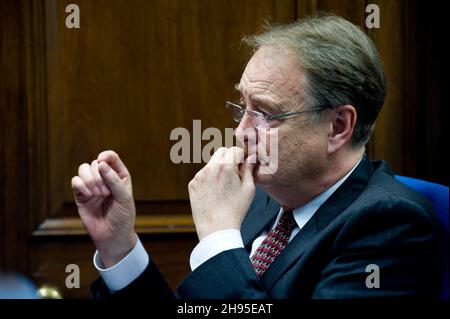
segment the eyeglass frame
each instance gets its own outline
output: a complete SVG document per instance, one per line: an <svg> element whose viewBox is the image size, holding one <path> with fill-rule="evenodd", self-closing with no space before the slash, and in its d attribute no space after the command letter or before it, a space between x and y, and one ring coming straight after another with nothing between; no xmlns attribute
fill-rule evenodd
<svg viewBox="0 0 450 319"><path fill-rule="evenodd" d="M273 115L264 114L260 112L252 110L249 110L245 107L236 103L237 102L226 101L225 106L227 108L231 107L230 106L239 108L242 112L242 116L240 120L236 120L233 116L233 120L238 123L240 123L245 113L255 115L258 117L262 117L262 118L266 124L267 127L268 125L267 120L271 120L284 118L288 117L302 114L315 111L323 110L329 108L327 107L319 107L307 110L300 111L294 112L281 113Z"/></svg>

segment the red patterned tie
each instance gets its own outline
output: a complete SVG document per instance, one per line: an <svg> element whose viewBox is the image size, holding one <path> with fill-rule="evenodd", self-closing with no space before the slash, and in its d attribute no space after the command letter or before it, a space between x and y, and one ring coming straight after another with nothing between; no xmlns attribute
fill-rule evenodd
<svg viewBox="0 0 450 319"><path fill-rule="evenodd" d="M255 270L259 279L268 268L273 261L287 245L292 231L296 224L292 211L285 211L281 216L277 224L269 233L255 252L251 259L253 267Z"/></svg>

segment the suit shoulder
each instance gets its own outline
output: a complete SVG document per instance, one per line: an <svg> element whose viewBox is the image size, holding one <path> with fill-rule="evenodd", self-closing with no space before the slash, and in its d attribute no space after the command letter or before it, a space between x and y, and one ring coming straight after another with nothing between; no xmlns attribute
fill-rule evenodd
<svg viewBox="0 0 450 319"><path fill-rule="evenodd" d="M352 206L361 207L371 207L371 210L382 211L398 209L424 214L435 218L434 210L430 202L420 194L401 183L388 171L384 170L377 170L369 180L367 185L363 191Z"/></svg>
<svg viewBox="0 0 450 319"><path fill-rule="evenodd" d="M346 210L343 215L341 220L344 232L357 228L359 232L379 232L383 233L389 230L399 231L404 228L413 228L421 232L431 234L442 234L442 226L430 202L420 194L407 187L395 179L392 175L384 173L379 173L373 175L363 192L359 196Z"/></svg>

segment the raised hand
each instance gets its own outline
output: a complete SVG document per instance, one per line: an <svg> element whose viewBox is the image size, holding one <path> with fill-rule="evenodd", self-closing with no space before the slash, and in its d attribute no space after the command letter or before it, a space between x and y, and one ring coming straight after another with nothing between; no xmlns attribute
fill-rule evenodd
<svg viewBox="0 0 450 319"><path fill-rule="evenodd" d="M78 175L72 178L72 187L79 214L85 227L98 250L105 267L110 267L118 262L132 250L136 242L136 237L134 229L136 212L132 192L131 176L116 152L110 151L104 151L90 164L81 164L78 170Z"/></svg>

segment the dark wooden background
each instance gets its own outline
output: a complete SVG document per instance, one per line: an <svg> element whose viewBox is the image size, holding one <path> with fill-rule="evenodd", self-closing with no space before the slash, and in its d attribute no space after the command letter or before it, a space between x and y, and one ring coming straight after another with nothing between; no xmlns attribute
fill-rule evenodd
<svg viewBox="0 0 450 319"><path fill-rule="evenodd" d="M377 3L381 10L381 29L366 30L374 40L383 58L389 82L387 99L368 150L372 157L386 159L397 173L447 184L447 169L442 152L447 114L443 99L444 94L442 30L438 7L429 1L405 0L208 0L95 0L60 1L56 0L1 0L0 5L0 263L3 270L14 270L26 274L38 285L48 284L56 286L65 298L89 298L88 285L97 275L91 262L94 250L77 216L70 187L70 181L79 164L93 160L102 149L114 149L120 154L132 173L138 213L137 230L154 259L174 288L189 271L189 255L197 240L190 215L187 184L201 164L172 164L168 154L174 142L169 140L171 129L184 127L192 131L192 119L202 119L202 127L230 128L233 124L223 106L224 101L234 97L233 86L239 79L249 54L240 45L241 36L259 31L265 20L283 23L320 11L335 12L364 27L366 4ZM81 11L81 29L65 28L65 6L70 3L78 4ZM81 268L81 289L65 288L65 266L74 263Z"/></svg>

